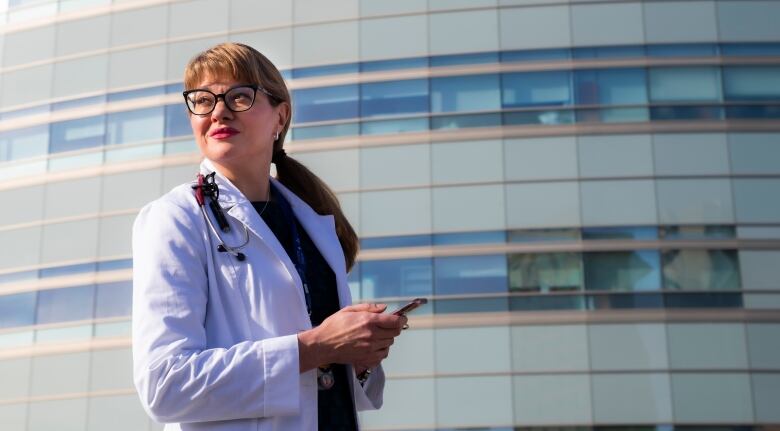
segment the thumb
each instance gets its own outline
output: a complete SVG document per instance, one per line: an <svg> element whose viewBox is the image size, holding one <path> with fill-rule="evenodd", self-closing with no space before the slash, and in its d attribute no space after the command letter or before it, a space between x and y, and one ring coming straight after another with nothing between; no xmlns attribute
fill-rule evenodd
<svg viewBox="0 0 780 431"><path fill-rule="evenodd" d="M387 306L386 304L360 303L362 304L355 304L344 307L341 311L358 312L362 312L383 313Z"/></svg>

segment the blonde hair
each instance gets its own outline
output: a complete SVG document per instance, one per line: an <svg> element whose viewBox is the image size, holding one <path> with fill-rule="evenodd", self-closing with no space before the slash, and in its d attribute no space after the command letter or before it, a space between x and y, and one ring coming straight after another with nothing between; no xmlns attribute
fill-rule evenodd
<svg viewBox="0 0 780 431"><path fill-rule="evenodd" d="M250 46L239 43L222 43L200 53L190 60L185 69L184 84L186 90L193 89L207 78L229 78L243 83L260 85L269 93L269 102L275 107L284 102L290 106L290 113L283 128L274 144L274 154L282 149L285 137L290 127L292 114L292 104L289 91L280 72L268 58ZM303 165L289 156L281 157L276 163L277 179L321 215L330 214L334 216L337 234L344 254L347 271L354 265L359 248L359 241L357 235L342 211L335 193L318 177Z"/></svg>

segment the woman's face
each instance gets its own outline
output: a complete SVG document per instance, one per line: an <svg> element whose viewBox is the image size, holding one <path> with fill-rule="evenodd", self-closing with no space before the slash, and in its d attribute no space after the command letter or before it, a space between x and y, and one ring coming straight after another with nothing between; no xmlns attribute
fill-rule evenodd
<svg viewBox="0 0 780 431"><path fill-rule="evenodd" d="M267 95L257 90L253 106L249 110L241 112L233 112L226 107L221 97L212 112L206 115L197 115L190 113L190 122L197 145L204 156L214 162L227 168L240 171L246 168L252 169L269 164L273 149L274 135L283 129L287 116L287 104L281 103L275 107L271 105ZM235 87L248 84L231 79L215 79L208 77L195 88L208 90L215 94L222 94Z"/></svg>

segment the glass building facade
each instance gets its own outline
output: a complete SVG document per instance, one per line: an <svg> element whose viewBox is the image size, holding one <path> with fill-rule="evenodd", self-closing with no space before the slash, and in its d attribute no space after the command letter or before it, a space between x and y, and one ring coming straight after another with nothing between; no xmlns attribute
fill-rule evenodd
<svg viewBox="0 0 780 431"><path fill-rule="evenodd" d="M0 13L0 430L158 430L141 407L132 385L129 323L132 297L130 229L139 207L194 176L199 159L181 98L183 66L194 53L225 40L248 43L266 54L282 71L293 94L293 127L285 148L332 186L361 238L361 254L349 278L354 300L395 304L420 295L432 300L409 321L413 327L397 340L385 365L388 378L383 409L360 414L363 430L399 430L771 430L780 426L780 29L780 0L685 1L407 0L266 1L246 0L1 0Z"/></svg>

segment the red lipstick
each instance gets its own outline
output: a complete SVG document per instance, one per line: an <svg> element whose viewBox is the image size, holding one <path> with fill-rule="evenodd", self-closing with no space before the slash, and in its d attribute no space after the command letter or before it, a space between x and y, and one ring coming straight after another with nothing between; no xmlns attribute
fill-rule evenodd
<svg viewBox="0 0 780 431"><path fill-rule="evenodd" d="M230 127L220 127L209 134L210 137L217 139L226 139L230 137L239 133L237 130Z"/></svg>

